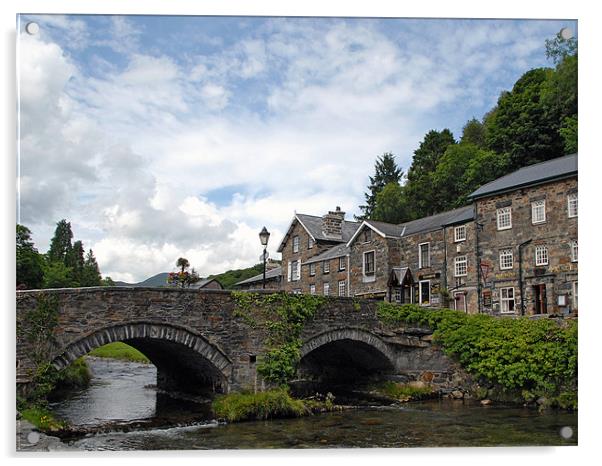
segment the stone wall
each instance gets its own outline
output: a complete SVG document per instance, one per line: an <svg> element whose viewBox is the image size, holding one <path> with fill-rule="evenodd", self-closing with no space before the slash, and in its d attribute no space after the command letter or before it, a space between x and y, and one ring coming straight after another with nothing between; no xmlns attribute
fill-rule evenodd
<svg viewBox="0 0 602 466"><path fill-rule="evenodd" d="M476 203L477 222L483 226L479 234L479 248L481 261L488 273L484 280L481 305L484 312L495 314L501 314L501 288L513 288L515 297L515 309L512 314L521 314L521 298L523 299L525 314L530 315L536 313L536 299L534 286L542 285L545 290L545 300L548 314L575 311L573 283L577 282L578 263L571 260L571 241L577 241L578 233L578 217L568 218L567 195L577 192L577 177L569 179L513 191L509 193L478 199ZM512 217L512 228L504 230L497 230L497 209L503 207L511 207ZM532 224L531 202L545 199L546 221L538 224ZM549 261L547 265L535 266L535 248L540 245L547 245ZM513 250L513 267L507 270L501 269L499 254L504 249ZM522 250L523 297L520 293L519 270L519 244L531 240ZM566 306L558 306L558 298L566 295Z"/></svg>

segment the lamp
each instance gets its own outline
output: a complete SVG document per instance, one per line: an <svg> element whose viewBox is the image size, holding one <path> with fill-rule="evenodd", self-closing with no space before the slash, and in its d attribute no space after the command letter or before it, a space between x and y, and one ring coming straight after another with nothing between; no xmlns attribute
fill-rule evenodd
<svg viewBox="0 0 602 466"><path fill-rule="evenodd" d="M265 289L266 279L266 268L267 252L266 250L270 235L265 225L259 234L260 241L262 246L264 246L263 257L263 277L262 288Z"/></svg>

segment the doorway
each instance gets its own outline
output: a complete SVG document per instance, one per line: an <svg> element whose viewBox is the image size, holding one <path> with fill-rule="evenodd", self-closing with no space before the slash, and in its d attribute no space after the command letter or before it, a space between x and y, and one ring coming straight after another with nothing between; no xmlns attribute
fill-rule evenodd
<svg viewBox="0 0 602 466"><path fill-rule="evenodd" d="M547 314L547 305L546 288L546 284L539 284L533 286L535 302L535 314Z"/></svg>

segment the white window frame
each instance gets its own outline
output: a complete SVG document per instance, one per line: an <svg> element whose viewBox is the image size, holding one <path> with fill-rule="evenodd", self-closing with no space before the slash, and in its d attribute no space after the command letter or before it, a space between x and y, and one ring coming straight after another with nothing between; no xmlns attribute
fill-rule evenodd
<svg viewBox="0 0 602 466"><path fill-rule="evenodd" d="M315 276L316 274L316 264L314 263L310 263L309 266L309 276Z"/></svg>
<svg viewBox="0 0 602 466"><path fill-rule="evenodd" d="M535 248L535 265L538 266L544 266L549 264L549 257L547 245L537 245Z"/></svg>
<svg viewBox="0 0 602 466"><path fill-rule="evenodd" d="M314 284L310 284L309 286L309 290L311 295L315 295L316 293L316 285Z"/></svg>
<svg viewBox="0 0 602 466"><path fill-rule="evenodd" d="M298 253L299 251L300 240L298 235L293 237L292 249L293 253Z"/></svg>
<svg viewBox="0 0 602 466"><path fill-rule="evenodd" d="M540 224L546 222L546 204L545 200L540 200L536 201L533 201L531 204L532 224Z"/></svg>
<svg viewBox="0 0 602 466"><path fill-rule="evenodd" d="M347 296L347 291L346 280L340 280L338 283L338 295L339 297L343 297Z"/></svg>
<svg viewBox="0 0 602 466"><path fill-rule="evenodd" d="M499 292L500 304L500 313L505 314L511 314L516 313L516 297L514 291L514 287L502 287ZM508 297L508 290L512 290L512 297ZM513 304L513 308L511 311L509 304L511 301ZM504 291L506 291L506 297L504 297Z"/></svg>
<svg viewBox="0 0 602 466"><path fill-rule="evenodd" d="M577 193L572 193L567 196L567 213L569 218L573 218L578 216L578 197Z"/></svg>
<svg viewBox="0 0 602 466"><path fill-rule="evenodd" d="M308 249L312 249L314 245L314 241L312 237L310 236L308 236Z"/></svg>
<svg viewBox="0 0 602 466"><path fill-rule="evenodd" d="M323 292L324 296L328 296L329 294L329 282L327 282L323 284Z"/></svg>
<svg viewBox="0 0 602 466"><path fill-rule="evenodd" d="M504 249L499 251L499 260L500 270L509 270L513 269L514 262L513 261L513 250L511 249ZM509 256L510 261L509 259L510 264L509 265L507 264L508 260L507 260Z"/></svg>
<svg viewBox="0 0 602 466"><path fill-rule="evenodd" d="M421 280L419 282L418 297L420 306L429 306L431 302L432 297L431 296L431 291L430 280ZM422 297L422 292L423 284L426 284L428 291L428 302L424 303L423 304Z"/></svg>
<svg viewBox="0 0 602 466"><path fill-rule="evenodd" d="M571 241L570 245L571 251L571 261L574 262L578 262L578 241L576 240L572 241Z"/></svg>
<svg viewBox="0 0 602 466"><path fill-rule="evenodd" d="M497 222L497 231L503 230L512 229L512 210L511 206L506 206L508 207L498 208L496 212ZM508 217L508 225L501 225L501 219L507 215Z"/></svg>
<svg viewBox="0 0 602 466"><path fill-rule="evenodd" d="M339 266L338 270L341 271L347 270L346 269L346 257L339 257Z"/></svg>
<svg viewBox="0 0 602 466"><path fill-rule="evenodd" d="M466 239L467 232L466 225L462 225L460 226L454 227L454 242L458 242L465 241ZM461 235L458 233L462 233Z"/></svg>
<svg viewBox="0 0 602 466"><path fill-rule="evenodd" d="M328 260L324 260L323 263L323 274L329 274L330 268L330 261Z"/></svg>
<svg viewBox="0 0 602 466"><path fill-rule="evenodd" d="M301 273L300 262L299 260L293 260L295 261L291 261L291 277L290 281L299 281L301 277Z"/></svg>
<svg viewBox="0 0 602 466"><path fill-rule="evenodd" d="M376 257L375 250L371 250L369 251L365 251L362 256L363 260L362 265L362 272L364 277L372 277L376 275L375 270L376 272ZM369 254L373 254L373 269L371 272L367 272L366 269L366 256Z"/></svg>
<svg viewBox="0 0 602 466"><path fill-rule="evenodd" d="M418 246L418 261L419 269L424 268L430 267L431 262L430 247L430 242L426 242L424 243L420 243ZM426 264L426 265L422 263L422 246L423 246L426 245L427 247L427 260L428 264Z"/></svg>
<svg viewBox="0 0 602 466"><path fill-rule="evenodd" d="M462 277L467 276L467 270L468 266L467 259L467 255L462 255L464 256L459 256L454 259L454 277ZM463 272L459 271L462 264L463 266Z"/></svg>

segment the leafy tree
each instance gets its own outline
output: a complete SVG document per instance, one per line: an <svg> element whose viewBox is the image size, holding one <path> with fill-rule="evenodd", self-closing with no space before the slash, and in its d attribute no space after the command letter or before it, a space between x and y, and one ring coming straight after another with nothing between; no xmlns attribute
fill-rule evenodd
<svg viewBox="0 0 602 466"><path fill-rule="evenodd" d="M84 266L84 254L85 254L82 242L78 240L74 242L72 247L67 253L65 257L65 265L72 269L72 278L75 283L81 283L82 279L83 272Z"/></svg>
<svg viewBox="0 0 602 466"><path fill-rule="evenodd" d="M103 286L115 286L115 282L109 277L107 276L102 279L100 285Z"/></svg>
<svg viewBox="0 0 602 466"><path fill-rule="evenodd" d="M375 175L369 178L370 182L368 190L365 194L366 205L360 206L363 215L356 216L356 220L361 220L371 218L376 204L376 198L379 192L389 183L399 183L403 174L402 170L397 166L393 154L389 152L387 152L377 158L375 164Z"/></svg>
<svg viewBox="0 0 602 466"><path fill-rule="evenodd" d="M486 140L488 148L503 154L509 154L510 160L509 170L514 170L523 166L547 160L563 155L563 142L559 132L560 122L554 112L547 111L542 99L542 92L553 73L551 69L538 68L526 72L515 84L511 92L502 93L498 101L497 107L486 120Z"/></svg>
<svg viewBox="0 0 602 466"><path fill-rule="evenodd" d="M564 119L563 124L559 130L564 142L564 150L566 154L572 154L578 152L578 122L576 114L575 116L567 117Z"/></svg>
<svg viewBox="0 0 602 466"><path fill-rule="evenodd" d="M43 284L43 258L37 251L31 238L31 232L27 227L17 224L16 227L16 283L17 287L29 289L34 289L41 288Z"/></svg>
<svg viewBox="0 0 602 466"><path fill-rule="evenodd" d="M433 185L433 175L441 158L449 146L457 143L449 129L445 129L441 131L431 130L425 136L419 147L414 153L413 160L407 175L408 180L404 188L407 198L407 204L410 209L410 214L412 218L418 218L430 215L437 212L436 199L436 192Z"/></svg>
<svg viewBox="0 0 602 466"><path fill-rule="evenodd" d="M189 261L185 258L181 258L183 257L177 259L176 266L180 268L181 272L184 272L190 265Z"/></svg>
<svg viewBox="0 0 602 466"><path fill-rule="evenodd" d="M475 118L470 119L463 128L461 140L462 143L469 143L474 145L478 147L485 147L485 130L484 125L480 121Z"/></svg>
<svg viewBox="0 0 602 466"><path fill-rule="evenodd" d="M66 265L65 259L72 248L72 243L73 235L70 223L63 219L57 223L57 224L53 238L52 238L49 250L47 254L49 260L55 262L59 261L64 263Z"/></svg>
<svg viewBox="0 0 602 466"><path fill-rule="evenodd" d="M201 279L198 274L193 267L190 273L186 270L190 267L189 261L185 258L179 258L176 263L176 266L181 269L179 272L169 273L167 280L167 283L170 285L183 288L187 288Z"/></svg>
<svg viewBox="0 0 602 466"><path fill-rule="evenodd" d="M406 197L404 196L403 187L398 183L390 182L376 195L376 204L371 219L374 220L397 224L407 221L409 216L407 210Z"/></svg>
<svg viewBox="0 0 602 466"><path fill-rule="evenodd" d="M546 58L550 59L557 64L563 61L566 57L576 55L578 43L576 38L564 39L560 31L553 39L548 39L545 41L546 53Z"/></svg>
<svg viewBox="0 0 602 466"><path fill-rule="evenodd" d="M71 288L77 285L72 280L72 270L62 262L56 261L46 261L44 268L44 277L43 288Z"/></svg>
<svg viewBox="0 0 602 466"><path fill-rule="evenodd" d="M84 287L97 286L101 286L101 276L98 265L91 248L86 255L82 270L82 275L81 279L80 286Z"/></svg>

